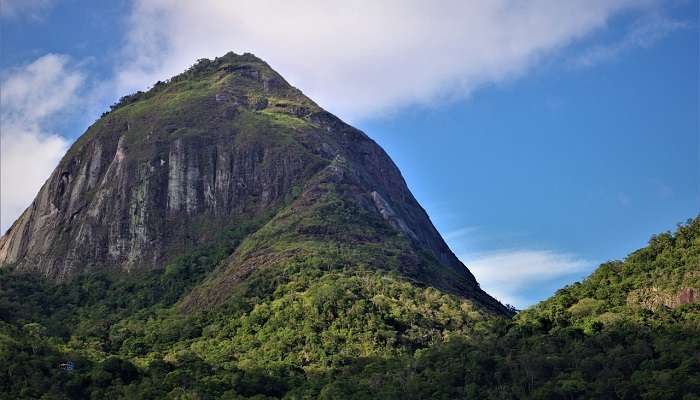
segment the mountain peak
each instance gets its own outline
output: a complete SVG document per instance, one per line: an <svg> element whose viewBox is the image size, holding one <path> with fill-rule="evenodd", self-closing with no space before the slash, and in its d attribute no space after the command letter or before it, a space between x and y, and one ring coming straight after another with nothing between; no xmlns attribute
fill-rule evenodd
<svg viewBox="0 0 700 400"><path fill-rule="evenodd" d="M265 62L251 53L238 54L231 52L214 59L200 59L183 73L177 75L166 81L158 81L146 92L141 91L123 97L115 104L111 106L110 112L117 110L139 101L147 100L160 95L166 97L170 94L193 91L193 85L197 85L198 90L211 92L219 103L232 100L234 105L239 106L252 107L258 110L266 108L281 108L280 112L290 112L294 114L301 113L300 109L317 111L321 109L300 91L292 86Z"/></svg>
<svg viewBox="0 0 700 400"><path fill-rule="evenodd" d="M146 91L125 97L81 136L67 153L31 205L0 240L0 264L13 264L17 269L34 271L56 280L66 280L86 271L105 270L128 274L135 271L161 269L173 258L216 240L225 232L254 220L263 222L256 231L249 234L205 286L196 290L183 304L190 308L220 304L233 289L256 271L306 259L341 268L381 270L473 299L500 313L508 312L480 289L473 276L449 249L407 187L397 167L373 140L319 107L257 57L230 53L213 60L202 60L183 73Z"/></svg>

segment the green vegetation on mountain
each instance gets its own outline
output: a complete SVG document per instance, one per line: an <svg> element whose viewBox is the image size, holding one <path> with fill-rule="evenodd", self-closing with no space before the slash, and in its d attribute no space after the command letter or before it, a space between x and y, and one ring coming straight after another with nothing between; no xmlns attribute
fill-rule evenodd
<svg viewBox="0 0 700 400"><path fill-rule="evenodd" d="M487 321L493 317L468 301L432 288L421 288L389 274L362 272L326 271L312 259L290 262L284 271L270 271L251 278L233 299L219 310L192 315L180 314L175 307L167 307L170 292L165 275L155 284L163 296L154 300L154 279L118 283L106 276L92 275L56 289L33 278L9 274L3 275L2 318L8 323L3 328L2 353L2 392L11 397L38 397L46 392L67 393L74 397L143 397L152 391L157 398L180 392L217 397L226 392L245 394L262 393L281 395L315 377L322 378L335 369L364 358L384 358L412 354L416 349L425 348L452 335L466 335L486 328ZM106 375L103 366L118 359L131 378L127 380L117 372ZM237 383L238 375L263 379L260 389ZM207 255L200 253L198 257L189 259L195 270L207 264ZM66 372L58 366L70 360L76 364L75 372ZM179 268L191 269L178 262Z"/></svg>
<svg viewBox="0 0 700 400"><path fill-rule="evenodd" d="M491 330L475 339L458 336L408 357L378 360L360 368L347 367L335 381L323 389L335 395L326 398L373 398L372 394L381 393L380 398L409 399L472 399L699 399L700 392L700 305L698 301L700 265L700 216L671 232L652 237L648 246L633 253L624 260L602 264L587 280L562 289L549 299L520 313L509 322L494 323ZM654 294L640 297L639 293Z"/></svg>
<svg viewBox="0 0 700 400"><path fill-rule="evenodd" d="M183 73L146 91L124 97L88 129L70 149L27 210L0 239L0 399L580 399L699 398L699 324L700 218L651 240L648 246L622 261L606 263L585 281L563 289L550 299L517 315L481 290L475 278L446 245L387 154L366 135L323 110L254 55L230 53L214 60L202 60Z"/></svg>
<svg viewBox="0 0 700 400"><path fill-rule="evenodd" d="M218 245L207 246L175 261L165 271L127 280L100 274L82 275L77 281L56 286L37 278L3 270L0 282L0 388L3 398L181 398L185 399L230 398L418 399L523 398L697 399L700 392L700 305L685 295L697 289L700 254L700 217L676 230L653 237L648 246L617 262L605 263L586 280L560 290L551 298L517 315L512 321L487 312L466 300L430 287L420 287L389 271L354 270L328 264L325 260L297 258L286 263L284 268L257 271L223 306L199 313L182 313L176 305L223 257L235 250L239 238L255 228L254 224L225 234ZM640 301L639 293L659 293L658 299ZM75 367L71 372L65 369L69 360Z"/></svg>

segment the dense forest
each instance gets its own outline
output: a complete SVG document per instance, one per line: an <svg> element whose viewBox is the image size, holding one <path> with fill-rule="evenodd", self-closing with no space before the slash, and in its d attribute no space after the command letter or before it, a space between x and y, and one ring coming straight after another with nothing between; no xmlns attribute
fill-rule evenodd
<svg viewBox="0 0 700 400"><path fill-rule="evenodd" d="M467 300L426 285L417 284L394 272L332 265L325 260L297 257L277 267L258 271L222 305L196 312L182 307L181 300L228 256L260 221L225 231L220 239L174 261L164 269L125 276L88 272L69 282L57 284L28 273L0 269L0 394L1 398L91 399L253 399L377 399L518 399L696 399L700 398L700 310L697 300L700 283L700 217L679 226L675 232L655 235L647 246L629 255L625 260L605 263L584 281L565 287L547 300L508 319L489 312Z"/></svg>

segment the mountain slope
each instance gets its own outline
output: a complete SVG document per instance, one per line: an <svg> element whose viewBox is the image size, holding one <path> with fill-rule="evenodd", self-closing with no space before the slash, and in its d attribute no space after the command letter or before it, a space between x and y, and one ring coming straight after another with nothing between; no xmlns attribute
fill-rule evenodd
<svg viewBox="0 0 700 400"><path fill-rule="evenodd" d="M585 281L563 289L546 301L510 320L496 317L470 301L430 288L421 288L393 274L339 269L328 271L300 259L287 264L284 270L260 269L234 290L233 298L222 307L198 314L182 314L172 307L187 287L187 277L199 275L228 250L219 248L201 249L169 266L164 275L154 270L132 282L111 281L106 276L85 274L68 283L53 284L35 277L0 270L0 398L90 398L277 399L474 399L697 399L700 392L700 303L683 301L669 306L660 303L650 307L629 294L650 286L676 294L696 288L700 253L700 217L671 234L662 234L623 261L604 264ZM258 228L254 225L226 235L232 240ZM71 360L74 371L59 368Z"/></svg>
<svg viewBox="0 0 700 400"><path fill-rule="evenodd" d="M166 83L159 82L150 91L127 96L87 130L64 157L29 208L0 240L0 264L12 265L15 270L37 272L56 281L69 280L81 273L98 271L127 272L162 268L170 261L214 240L218 233L263 216L271 220L260 233L253 234L204 286L186 301L183 309L222 304L233 285L242 282L253 270L272 266L299 257L333 258L335 264L346 267L391 270L417 282L475 299L499 314L508 311L480 290L473 276L451 252L405 184L400 172L382 149L364 134L321 109L255 56L228 54L213 61L203 60Z"/></svg>
<svg viewBox="0 0 700 400"><path fill-rule="evenodd" d="M323 388L322 395L329 398L442 399L512 399L699 399L700 394L700 301L693 295L700 287L700 217L696 217L673 233L662 233L651 238L649 245L631 254L624 260L605 263L583 281L561 289L549 299L516 315L508 325L497 322L482 335L467 337L457 336L410 357L383 359L345 369Z"/></svg>
<svg viewBox="0 0 700 400"><path fill-rule="evenodd" d="M565 323L591 331L601 329L606 325L638 315L653 316L664 312L700 302L700 217L680 226L675 233L663 233L652 237L647 246L630 254L624 261L614 261L603 264L596 271L583 281L559 290L553 297L517 316L520 321L529 321L540 320L555 324L560 320Z"/></svg>

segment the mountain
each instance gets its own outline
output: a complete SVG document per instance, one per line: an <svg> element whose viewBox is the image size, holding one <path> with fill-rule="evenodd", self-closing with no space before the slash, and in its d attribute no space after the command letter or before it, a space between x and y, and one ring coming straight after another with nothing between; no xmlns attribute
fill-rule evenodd
<svg viewBox="0 0 700 400"><path fill-rule="evenodd" d="M0 240L0 399L621 399L697 399L700 392L700 274L700 216L673 232L653 236L648 246L622 260L603 264L586 280L564 288L547 300L516 315L480 289L471 273L450 251L384 151L364 134L324 111L255 56L230 53L218 59L200 61L184 73L143 92L124 97L87 130L63 158L32 204Z"/></svg>
<svg viewBox="0 0 700 400"><path fill-rule="evenodd" d="M415 281L475 300L499 314L509 312L480 289L472 274L452 253L408 189L397 167L374 141L316 105L256 56L229 54L211 61L203 60L166 83L158 82L149 92L126 96L78 139L43 186L31 205L0 240L0 265L11 265L17 271L33 271L57 281L68 280L81 273L107 270L120 273L163 268L169 262L215 240L219 234L256 220L259 225L208 282L182 303L184 308L193 309L223 303L233 287L256 271L297 259L314 257L339 267L393 271Z"/></svg>

